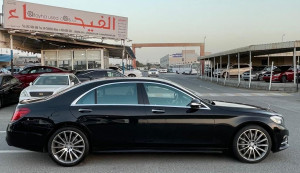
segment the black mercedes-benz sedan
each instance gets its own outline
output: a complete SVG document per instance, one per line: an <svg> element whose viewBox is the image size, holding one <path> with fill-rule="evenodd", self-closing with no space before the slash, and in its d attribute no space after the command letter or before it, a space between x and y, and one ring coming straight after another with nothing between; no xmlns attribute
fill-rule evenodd
<svg viewBox="0 0 300 173"><path fill-rule="evenodd" d="M283 117L279 114L268 109L242 104L206 100L199 97L196 93L176 84L166 80L149 78L110 78L83 83L61 92L43 99L21 101L17 107L11 121L8 125L6 141L9 145L35 151L48 152L51 158L57 163L64 166L72 166L81 162L90 151L118 151L133 152L140 151L176 152L231 151L241 161L251 163L259 162L266 158L270 151L276 152L288 148L288 137L289 133L285 126Z"/></svg>

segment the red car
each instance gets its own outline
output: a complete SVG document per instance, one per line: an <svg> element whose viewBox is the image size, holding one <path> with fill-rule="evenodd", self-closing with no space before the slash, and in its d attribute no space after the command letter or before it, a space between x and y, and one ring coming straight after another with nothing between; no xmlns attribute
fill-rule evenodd
<svg viewBox="0 0 300 173"><path fill-rule="evenodd" d="M44 73L68 73L70 72L59 68L58 68L47 66L32 66L34 67L29 67L23 70L17 74L13 75L17 78L23 83L23 87L27 87L28 86L30 82L32 82L40 75Z"/></svg>
<svg viewBox="0 0 300 173"><path fill-rule="evenodd" d="M276 81L284 83L288 81L293 81L294 79L294 68L291 66L277 66L276 70L275 68L272 75L272 81ZM270 80L270 78L271 72L268 72L264 74L263 80L267 82L271 81ZM300 71L298 68L298 73L300 73Z"/></svg>

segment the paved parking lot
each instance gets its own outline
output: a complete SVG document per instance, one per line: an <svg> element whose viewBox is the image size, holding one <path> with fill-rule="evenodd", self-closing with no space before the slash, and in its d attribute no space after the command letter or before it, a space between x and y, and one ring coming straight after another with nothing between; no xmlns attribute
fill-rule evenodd
<svg viewBox="0 0 300 173"><path fill-rule="evenodd" d="M207 173L214 172L244 172L259 172L271 172L275 173L290 172L299 172L300 150L300 130L299 126L300 122L300 97L299 93L293 93L271 92L250 90L226 87L205 81L200 80L195 76L189 76L173 74L161 74L160 78L165 78L176 82L201 94L204 98L240 102L265 107L269 107L284 115L286 124L290 131L290 139L289 137L290 148L284 151L275 154L271 153L267 159L260 163L256 164L245 164L239 162L227 155L223 154L185 153L124 153L102 154L90 154L85 161L76 167L64 168L58 166L44 153L31 152L7 146L5 139L5 129L14 111L15 105L10 106L0 109L0 172L95 172L120 172L124 173L143 172L161 172L165 173L172 172L203 172Z"/></svg>

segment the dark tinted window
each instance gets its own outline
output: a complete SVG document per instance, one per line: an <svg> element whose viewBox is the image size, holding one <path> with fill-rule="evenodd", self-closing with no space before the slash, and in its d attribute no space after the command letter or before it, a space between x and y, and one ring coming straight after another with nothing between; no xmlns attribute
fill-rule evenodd
<svg viewBox="0 0 300 173"><path fill-rule="evenodd" d="M91 76L97 78L108 77L108 75L106 71L94 71L90 73Z"/></svg>
<svg viewBox="0 0 300 173"><path fill-rule="evenodd" d="M191 101L192 99L193 98L188 95L178 90L168 86L164 85L150 83L146 83L144 84L148 99L150 104L153 105L175 106L187 106Z"/></svg>
<svg viewBox="0 0 300 173"><path fill-rule="evenodd" d="M28 74L29 72L32 68L27 68L23 70L19 73L24 74Z"/></svg>
<svg viewBox="0 0 300 173"><path fill-rule="evenodd" d="M76 77L72 75L68 76L70 77L70 81L73 82L74 82L75 85L79 83L78 77L77 79Z"/></svg>
<svg viewBox="0 0 300 173"><path fill-rule="evenodd" d="M97 104L138 104L137 89L137 87L135 83L122 83L120 84L116 84L108 85L98 88L96 94L97 92Z"/></svg>
<svg viewBox="0 0 300 173"><path fill-rule="evenodd" d="M80 99L78 100L76 104L95 104L95 90L93 90L91 91L85 95Z"/></svg>
<svg viewBox="0 0 300 173"><path fill-rule="evenodd" d="M240 68L248 68L250 66L248 65L240 65Z"/></svg>
<svg viewBox="0 0 300 173"><path fill-rule="evenodd" d="M283 72L287 71L290 67L291 66L277 66L276 70L275 68L274 71L279 72Z"/></svg>

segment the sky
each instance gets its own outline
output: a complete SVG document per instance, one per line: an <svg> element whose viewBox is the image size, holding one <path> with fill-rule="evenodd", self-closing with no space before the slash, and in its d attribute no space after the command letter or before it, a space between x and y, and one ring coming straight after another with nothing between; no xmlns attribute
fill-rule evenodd
<svg viewBox="0 0 300 173"><path fill-rule="evenodd" d="M203 42L206 35L206 52L210 52L214 53L255 44L260 44L278 42L282 42L282 35L285 34L283 41L289 41L300 40L300 23L297 19L300 15L300 0L150 0L105 0L90 0L86 1L72 0L24 0L27 2L56 6L93 12L128 17L128 38L133 41L125 44L130 45L133 43L172 43L181 42L185 43L194 42ZM136 54L138 60L144 63L149 62L159 62L160 58L168 54L178 53L182 50L196 49L193 47L179 47L177 48L145 48L137 49ZM118 42L106 40L107 43L119 44ZM199 55L199 48L195 50Z"/></svg>

